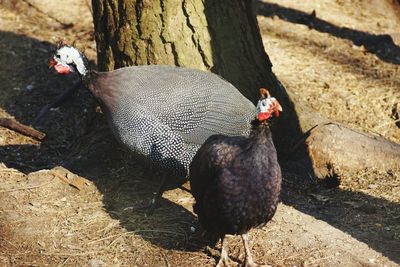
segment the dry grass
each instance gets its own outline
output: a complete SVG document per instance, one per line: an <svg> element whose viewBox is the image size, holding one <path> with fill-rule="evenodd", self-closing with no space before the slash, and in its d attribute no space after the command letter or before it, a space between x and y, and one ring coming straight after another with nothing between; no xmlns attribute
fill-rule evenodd
<svg viewBox="0 0 400 267"><path fill-rule="evenodd" d="M65 105L52 111L39 128L48 134L48 139L41 143L6 129L0 128L0 156L8 166L0 165L0 265L16 266L212 266L219 255L212 249L205 249L206 241L198 230L193 234L189 228L196 225L191 206L193 200L189 194L178 189L166 192L160 209L151 217L147 217L140 207L157 187L159 174L144 167L143 163L122 151L113 140L101 114L93 112L95 104L87 92L81 91L79 95ZM400 231L398 227L400 195L399 173L360 172L343 178L340 188L329 189L297 182L291 177L285 180L284 204L280 205L277 214L268 226L251 232L252 247L257 261L280 266L396 266L400 261L398 250ZM258 16L265 46L274 64L274 71L287 87L293 89L315 109L335 120L349 124L355 128L382 135L396 142L400 142L400 132L391 116L391 106L400 100L398 76L399 65L387 63L349 41L277 18ZM60 36L73 41L95 62L95 50L88 1L74 0L62 5L58 2L29 0L44 12L32 10L21 1L8 1L17 7L0 7L0 37L0 65L0 79L0 116L13 116L28 124L42 106L70 85L62 78L56 78L49 74L46 63L53 41ZM350 1L299 1L281 0L273 2L309 13L317 8L317 16L336 25L375 33L394 32L399 28L399 21L389 13L382 16L381 8L372 9L368 5L376 0ZM239 238L231 238L230 247L232 258L239 262L243 260L243 251ZM64 23L74 23L74 27L65 29L45 13L58 17ZM81 179L78 188L70 185L71 179ZM25 90L30 83L34 87L33 91ZM60 164L65 168L52 168Z"/></svg>
<svg viewBox="0 0 400 267"><path fill-rule="evenodd" d="M274 66L273 70L284 84L298 94L313 108L329 118L343 123L360 130L383 136L395 142L400 142L400 130L392 116L392 109L395 104L400 102L400 83L397 78L400 74L400 66L382 61L375 54L367 52L364 47L354 45L352 41L336 37L326 33L311 29L304 25L290 22L273 17L272 18L259 16L260 27L265 36L264 44ZM395 32L400 26L400 22L388 9L388 16L380 16L381 9L371 10L366 7L364 2L360 2L360 10L368 11L373 13L365 17L365 13L355 17L349 6L355 5L355 1L347 2L342 5L334 4L334 1L310 1L301 4L294 4L290 1L269 1L284 7L288 5L296 10L309 13L316 8L318 18L323 15L322 20L326 20L338 27L345 26L364 31L367 26L369 34L375 32L381 34ZM339 11L345 13L341 16L331 11ZM349 16L343 15L349 12ZM359 20L360 16L364 18Z"/></svg>

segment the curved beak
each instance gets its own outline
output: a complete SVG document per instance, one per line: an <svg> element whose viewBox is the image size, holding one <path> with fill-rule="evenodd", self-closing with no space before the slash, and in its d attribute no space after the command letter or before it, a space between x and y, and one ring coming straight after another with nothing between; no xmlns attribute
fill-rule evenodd
<svg viewBox="0 0 400 267"><path fill-rule="evenodd" d="M53 58L51 58L48 64L49 69L55 66L56 64L57 66L57 61Z"/></svg>

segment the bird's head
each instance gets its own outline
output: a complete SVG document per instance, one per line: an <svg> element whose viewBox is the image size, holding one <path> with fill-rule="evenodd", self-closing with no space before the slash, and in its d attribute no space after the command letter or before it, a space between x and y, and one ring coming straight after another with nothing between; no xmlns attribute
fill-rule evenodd
<svg viewBox="0 0 400 267"><path fill-rule="evenodd" d="M57 50L51 58L49 62L49 68L55 67L54 68L57 73L65 75L75 71L76 70L81 76L85 76L87 73L87 61L83 54L75 48L71 46L66 45L63 43L58 43L57 46Z"/></svg>
<svg viewBox="0 0 400 267"><path fill-rule="evenodd" d="M276 98L272 97L271 96L267 89L261 87L260 92L260 98L257 104L257 118L259 122L262 122L267 121L273 114L275 117L279 117L280 113L281 111L282 113L282 108Z"/></svg>

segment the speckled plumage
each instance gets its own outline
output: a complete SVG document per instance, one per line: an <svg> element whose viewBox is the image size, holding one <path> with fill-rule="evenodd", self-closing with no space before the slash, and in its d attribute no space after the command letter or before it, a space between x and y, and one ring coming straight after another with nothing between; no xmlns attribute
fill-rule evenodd
<svg viewBox="0 0 400 267"><path fill-rule="evenodd" d="M196 201L194 209L203 228L218 237L222 237L226 234L244 234L252 228L264 224L270 220L276 211L281 185L281 171L277 160L277 156L268 125L254 120L255 127L252 131L250 137L236 136L230 137L222 135L211 136L197 152L190 166L190 180L192 193Z"/></svg>
<svg viewBox="0 0 400 267"><path fill-rule="evenodd" d="M214 134L245 135L249 133L249 123L255 112L255 106L239 92L235 87L218 76L212 73L191 69L168 66L152 65L154 66L142 66L128 67L109 72L91 72L84 79L88 82L88 87L99 100L116 137L119 141L130 149L151 159L162 167L172 171L181 178L187 178L189 165L198 148L208 137Z"/></svg>
<svg viewBox="0 0 400 267"><path fill-rule="evenodd" d="M112 130L118 141L132 151L149 159L157 166L163 169L161 186L150 203L150 212L153 210L168 184L176 185L186 181L189 175L189 165L200 146L208 137L214 134L245 135L249 133L249 123L257 108L232 85L215 74L198 70L169 66L155 65L126 67L108 72L97 72L89 69L85 56L74 47L61 44L49 62L49 66L54 68L59 74L66 75L76 70L82 81L98 100Z"/></svg>

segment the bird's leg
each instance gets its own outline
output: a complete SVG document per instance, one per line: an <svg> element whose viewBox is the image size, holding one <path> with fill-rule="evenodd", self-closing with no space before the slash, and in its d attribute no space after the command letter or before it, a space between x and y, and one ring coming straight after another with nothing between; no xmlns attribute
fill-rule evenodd
<svg viewBox="0 0 400 267"><path fill-rule="evenodd" d="M168 180L166 175L162 175L162 180L159 188L154 196L151 200L146 215L151 215L158 206L161 198L164 192L167 185Z"/></svg>
<svg viewBox="0 0 400 267"><path fill-rule="evenodd" d="M216 267L220 267L229 266L229 262L230 260L228 254L227 242L224 234L224 236L221 237L221 256L219 261Z"/></svg>
<svg viewBox="0 0 400 267"><path fill-rule="evenodd" d="M245 266L247 267L251 267L255 266L251 253L248 242L248 234L246 233L241 235L245 250Z"/></svg>
<svg viewBox="0 0 400 267"><path fill-rule="evenodd" d="M270 265L261 265L254 263L253 258L251 254L251 251L249 246L248 235L247 233L243 234L241 236L244 246L245 250L245 267L259 267L264 266L262 267L267 267Z"/></svg>

